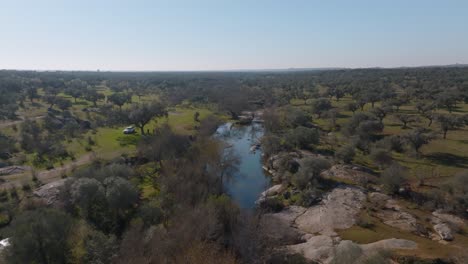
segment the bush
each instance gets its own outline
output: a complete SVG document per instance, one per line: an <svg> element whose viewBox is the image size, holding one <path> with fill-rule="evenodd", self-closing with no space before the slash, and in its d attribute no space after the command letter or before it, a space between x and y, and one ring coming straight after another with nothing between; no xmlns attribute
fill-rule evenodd
<svg viewBox="0 0 468 264"><path fill-rule="evenodd" d="M261 202L259 206L262 211L265 212L280 212L284 207L284 205L281 200L276 197L269 197L271 198L266 198L265 200Z"/></svg>
<svg viewBox="0 0 468 264"><path fill-rule="evenodd" d="M345 145L341 147L335 152L335 157L340 160L347 164L351 163L353 160L355 156L355 148L351 145Z"/></svg>
<svg viewBox="0 0 468 264"><path fill-rule="evenodd" d="M394 163L389 167L382 172L380 179L380 181L383 186L384 191L390 194L393 194L397 192L407 176L407 170L403 167L400 165L396 163Z"/></svg>
<svg viewBox="0 0 468 264"><path fill-rule="evenodd" d="M309 128L301 126L299 126L294 129L289 131L289 132L286 136L286 141L292 145L297 148L304 149L308 149L313 144L318 144L319 142L319 134L317 130L318 129Z"/></svg>
<svg viewBox="0 0 468 264"><path fill-rule="evenodd" d="M96 143L91 136L88 136L87 141L89 146L94 146Z"/></svg>
<svg viewBox="0 0 468 264"><path fill-rule="evenodd" d="M307 158L302 160L300 166L301 164L299 171L293 175L293 182L296 187L300 189L304 189L311 185L319 185L319 176L321 172L325 170L330 168L331 166L330 162L326 159L320 158L310 157L312 158Z"/></svg>
<svg viewBox="0 0 468 264"><path fill-rule="evenodd" d="M315 187L311 187L311 188L304 191L300 192L296 201L295 202L297 205L305 207L309 207L316 204L321 201L321 198L323 194L323 191Z"/></svg>
<svg viewBox="0 0 468 264"><path fill-rule="evenodd" d="M25 183L25 184L22 185L22 189L24 192L28 192L31 191L31 186L30 185Z"/></svg>
<svg viewBox="0 0 468 264"><path fill-rule="evenodd" d="M393 159L391 154L389 151L382 149L373 149L370 156L374 163L378 164L379 168L381 168L391 164Z"/></svg>

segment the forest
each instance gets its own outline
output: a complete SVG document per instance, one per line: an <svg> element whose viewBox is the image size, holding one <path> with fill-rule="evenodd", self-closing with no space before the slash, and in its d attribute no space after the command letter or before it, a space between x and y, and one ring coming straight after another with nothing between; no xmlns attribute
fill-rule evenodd
<svg viewBox="0 0 468 264"><path fill-rule="evenodd" d="M468 263L468 227L468 66L438 67L222 72L160 72L0 71L0 263L137 263L335 263L400 263L405 264ZM215 135L222 124L231 124L233 128L250 126L254 123L264 130L263 135L249 147L261 157L262 176L270 183L257 195L257 201L248 208L239 204L228 185L238 180L242 162L231 146Z"/></svg>

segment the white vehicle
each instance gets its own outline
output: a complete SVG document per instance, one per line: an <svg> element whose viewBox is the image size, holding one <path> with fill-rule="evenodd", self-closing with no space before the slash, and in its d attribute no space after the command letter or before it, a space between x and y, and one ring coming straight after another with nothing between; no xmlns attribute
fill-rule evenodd
<svg viewBox="0 0 468 264"><path fill-rule="evenodd" d="M126 127L123 131L124 134L131 134L135 133L135 128L132 126L128 126L130 127Z"/></svg>

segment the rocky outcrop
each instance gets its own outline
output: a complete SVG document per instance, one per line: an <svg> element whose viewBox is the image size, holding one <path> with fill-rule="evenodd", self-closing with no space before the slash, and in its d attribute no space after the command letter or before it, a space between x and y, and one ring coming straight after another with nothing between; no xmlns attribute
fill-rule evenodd
<svg viewBox="0 0 468 264"><path fill-rule="evenodd" d="M369 194L368 198L370 203L377 209L377 213L374 215L378 218L385 224L402 230L419 234L422 229L422 225L418 223L416 218L411 214L407 212L403 211L401 207L396 200L393 199L388 195L376 192L374 192Z"/></svg>
<svg viewBox="0 0 468 264"><path fill-rule="evenodd" d="M339 263L346 263L339 261L341 257L344 257L346 262L351 258L357 260L363 260L367 257L384 250L416 249L417 245L415 242L407 240L394 238L382 240L372 243L361 245L348 240L338 241L331 236L321 235L310 237L306 242L294 245L287 246L285 249L293 253L298 253L303 255L306 259L322 263L333 263L333 259L337 259Z"/></svg>
<svg viewBox="0 0 468 264"><path fill-rule="evenodd" d="M330 192L320 204L309 208L295 220L295 224L298 229L308 233L321 233L330 232L336 229L345 229L351 227L356 223L359 212L362 207L366 197L364 193L361 189L350 187L339 187Z"/></svg>
<svg viewBox="0 0 468 264"><path fill-rule="evenodd" d="M448 241L452 241L454 238L454 233L461 229L465 227L465 221L459 217L449 214L443 213L439 211L436 211L432 213L431 223L432 221L434 231L435 231L441 240Z"/></svg>
<svg viewBox="0 0 468 264"><path fill-rule="evenodd" d="M309 260L321 263L332 263L338 255L340 251L352 250L356 258L364 258L378 252L383 249L389 250L396 249L413 249L418 246L412 241L400 239L387 239L368 244L361 245L350 241L343 241L334 230L349 228L355 224L358 218L366 198L364 191L358 188L347 186L341 186L329 192L320 204L307 208L299 206L291 206L286 208L280 212L262 215L263 226L266 226L272 230L272 237L281 238L281 244L283 249L291 253L299 253ZM396 203L392 202L390 197L383 194L374 193L370 195L372 200L379 201L390 209L399 208ZM275 187L274 190L279 189L279 187Z"/></svg>
<svg viewBox="0 0 468 264"><path fill-rule="evenodd" d="M372 175L356 166L338 164L333 166L328 170L325 171L320 175L325 178L335 179L355 184L364 184L375 180L375 176Z"/></svg>
<svg viewBox="0 0 468 264"><path fill-rule="evenodd" d="M260 204L266 200L267 198L275 196L283 192L286 188L281 184L276 184L278 185L274 185L265 191L261 193L260 197L259 198L256 202L256 204Z"/></svg>
<svg viewBox="0 0 468 264"><path fill-rule="evenodd" d="M451 229L446 223L440 223L433 226L434 230L439 236L442 240L448 241L452 241L454 237Z"/></svg>
<svg viewBox="0 0 468 264"><path fill-rule="evenodd" d="M27 171L31 170L31 168L27 166L10 166L6 167L0 168L0 176L10 175L14 174L18 174L23 173Z"/></svg>
<svg viewBox="0 0 468 264"><path fill-rule="evenodd" d="M335 245L334 246L333 240L330 236L321 235L317 236L313 236L306 241L306 242L294 245L287 246L286 249L291 252L301 254L307 259L314 261L318 261L320 263L330 263L333 258L333 253Z"/></svg>
<svg viewBox="0 0 468 264"><path fill-rule="evenodd" d="M375 252L381 250L385 250L406 249L415 249L417 248L417 244L413 241L402 239L390 238L392 239L387 239L378 241L373 243L361 245L361 248L366 252Z"/></svg>
<svg viewBox="0 0 468 264"><path fill-rule="evenodd" d="M376 212L376 216L381 219L384 224L409 232L417 232L418 230L418 224L416 218L412 215L406 212L399 210L395 211L391 210L383 210L377 213Z"/></svg>
<svg viewBox="0 0 468 264"><path fill-rule="evenodd" d="M49 205L54 204L58 199L59 194L62 186L64 185L65 181L65 179L60 179L62 180L55 181L44 185L35 190L34 193L35 196L42 199Z"/></svg>

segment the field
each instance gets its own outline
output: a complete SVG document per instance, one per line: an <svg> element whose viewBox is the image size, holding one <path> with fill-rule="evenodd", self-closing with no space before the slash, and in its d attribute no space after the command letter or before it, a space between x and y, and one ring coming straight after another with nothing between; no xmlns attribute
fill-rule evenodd
<svg viewBox="0 0 468 264"><path fill-rule="evenodd" d="M111 160L122 155L129 156L135 153L137 141L141 136L138 129L135 134L124 135L122 131L125 126L120 127L99 127L88 131L75 138L63 142L66 147L67 152L71 153L72 157L64 160L56 161L52 164L38 164L34 163L35 154L26 153L18 153L19 159L24 161L24 165L33 166L42 183L50 182L66 175L71 168L76 169L76 167L85 165L95 159ZM195 133L197 123L194 119L194 114L198 111L200 120L213 113L213 106L204 106L196 107L188 105L182 105L169 109L168 118L164 117L155 119L145 126L145 131L147 130L151 132L159 126L166 123L175 131L180 134L186 135L190 135ZM36 99L33 103L29 102L24 102L25 108L17 113L21 120L0 123L1 131L6 135L19 139L20 127L22 122L29 122L26 120L35 120L41 124L43 117L47 115L48 106L46 102ZM72 102L70 110L74 116L85 119L89 117L83 109L93 107L92 103L83 99L79 99L75 102L73 98L62 93L58 95ZM32 178L30 171L25 173L3 176L4 182L1 186L8 188L12 186L23 186L30 183ZM108 88L101 86L97 90L108 97L113 92ZM154 95L149 95L141 97L141 101L150 101L159 98ZM140 97L134 95L131 101L135 103L140 102ZM123 106L123 111L131 105L127 104ZM55 168L51 171L45 169L52 166ZM39 89L39 94L43 95L43 91ZM98 102L99 106L105 102ZM226 117L220 116L222 119Z"/></svg>
<svg viewBox="0 0 468 264"><path fill-rule="evenodd" d="M438 185L461 170L468 168L468 127L448 132L446 139L443 139L439 124L434 121L430 128L427 126L428 121L422 118L418 122L412 123L407 129L402 129L402 124L395 117L394 113L386 116L383 121L385 126L382 135L386 136L391 135L400 135L405 133L416 127L426 127L430 129L437 134L437 137L421 148L421 156L417 158L414 155L392 152L393 158L410 170L410 174L415 184L421 174L427 185ZM342 127L349 121L353 114L352 112L345 109L345 105L353 101L348 95L338 101L332 100L333 107L339 111L339 115L336 120L336 124ZM379 169L369 158L369 157L358 152L354 162L372 168L378 171ZM317 124L326 131L331 129L330 121L324 118L320 119L313 118L313 122ZM407 105L400 108L399 113L419 115L414 105ZM468 114L468 104L459 103L454 114ZM306 110L310 110L310 105L304 105L303 100L293 100L292 105ZM341 145L349 143L349 140L339 131L334 131ZM373 107L369 104L364 107L364 112L368 111ZM438 109L436 113L448 113L446 110ZM329 148L325 143L320 147ZM380 103L376 103L375 107L380 106ZM356 113L360 112L362 110L357 110Z"/></svg>

